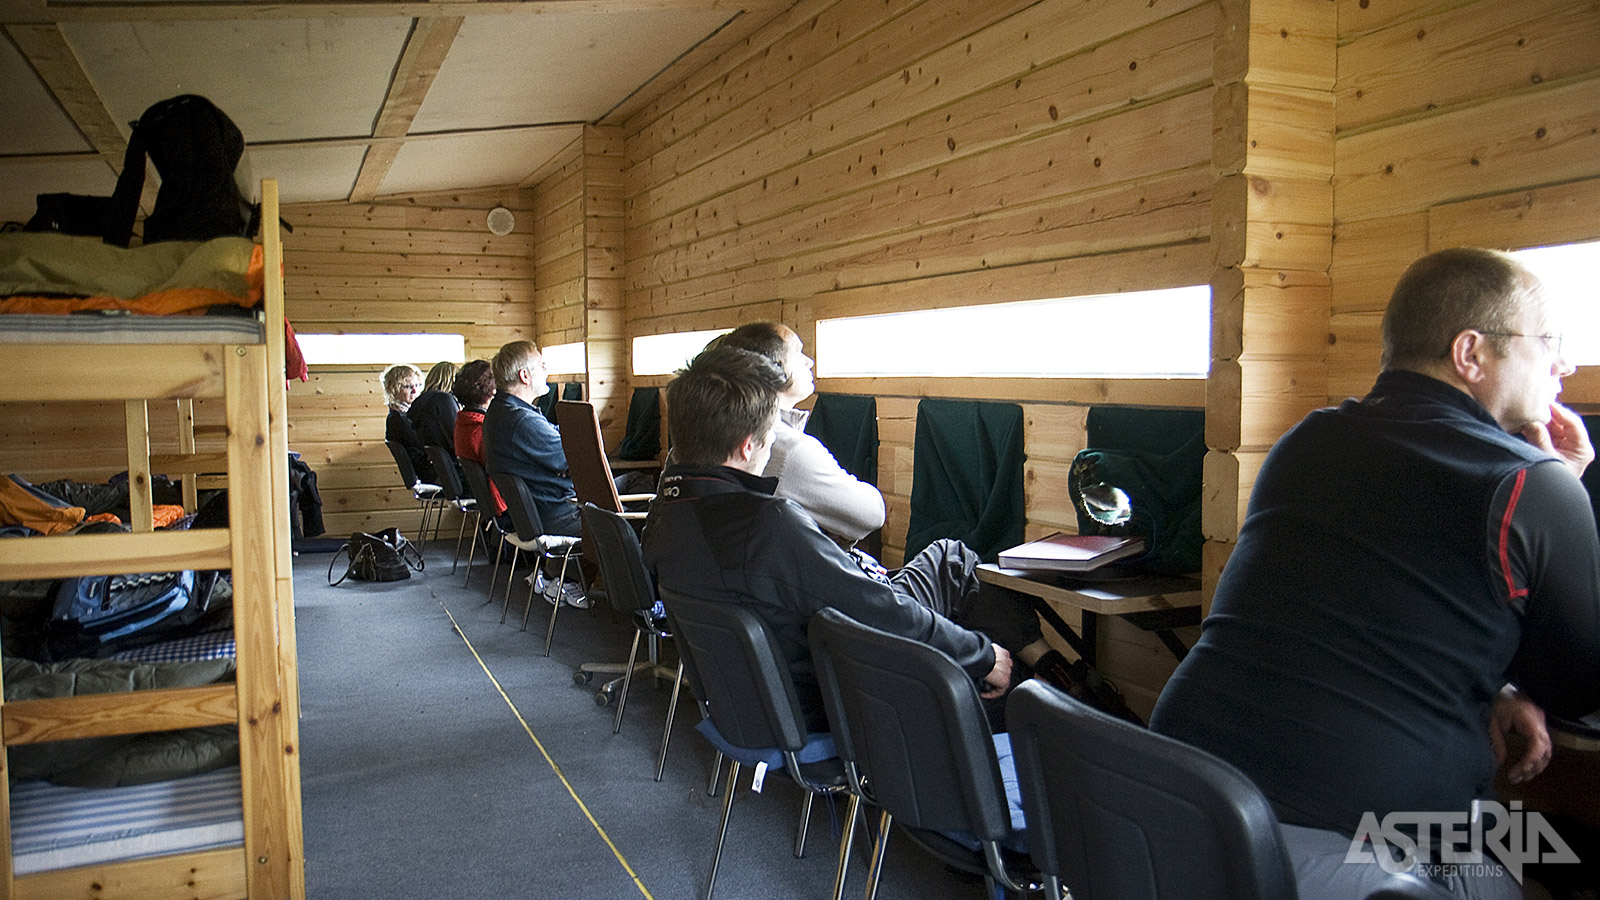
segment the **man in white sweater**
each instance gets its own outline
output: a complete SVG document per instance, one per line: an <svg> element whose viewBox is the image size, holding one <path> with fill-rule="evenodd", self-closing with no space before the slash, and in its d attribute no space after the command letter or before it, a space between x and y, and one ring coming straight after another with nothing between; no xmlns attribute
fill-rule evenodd
<svg viewBox="0 0 1600 900"><path fill-rule="evenodd" d="M846 472L831 453L817 438L803 431L810 412L795 407L814 392L813 360L805 355L799 335L779 323L761 322L744 325L717 340L716 344L737 347L762 355L779 365L789 379L779 396L779 421L775 429L771 458L760 475L779 478L776 496L793 500L830 536L847 548L883 526L885 519L885 503L878 489Z"/></svg>

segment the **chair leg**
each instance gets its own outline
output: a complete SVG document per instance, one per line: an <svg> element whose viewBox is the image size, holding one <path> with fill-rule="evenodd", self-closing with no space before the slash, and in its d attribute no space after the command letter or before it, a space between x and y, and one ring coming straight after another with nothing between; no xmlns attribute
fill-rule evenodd
<svg viewBox="0 0 1600 900"><path fill-rule="evenodd" d="M726 794L723 801L722 815L713 855L709 878L703 900L711 900L720 862L720 856L724 845L731 813L732 802L736 791L736 784L741 765L736 760L732 762L725 790Z"/></svg>
<svg viewBox="0 0 1600 900"><path fill-rule="evenodd" d="M710 778L708 782L707 795L714 797L720 788L720 773L724 758L723 754L718 750L714 756L713 767Z"/></svg>
<svg viewBox="0 0 1600 900"><path fill-rule="evenodd" d="M461 509L461 521L458 530L458 536L452 568L452 574L456 573L459 563L459 559L462 540L465 534L465 529L467 517L467 510ZM473 511L472 515L477 516L476 511Z"/></svg>
<svg viewBox="0 0 1600 900"><path fill-rule="evenodd" d="M620 726L633 674L634 664L637 657L638 649L643 632L636 628L634 637L623 679L621 690L617 700L617 708L614 715L613 734L620 733Z"/></svg>
<svg viewBox="0 0 1600 900"><path fill-rule="evenodd" d="M798 825L794 851L795 859L803 858L808 831L810 815L816 795L814 791L806 789L800 814L800 821Z"/></svg>
<svg viewBox="0 0 1600 900"><path fill-rule="evenodd" d="M502 617L499 623L504 625L507 615L516 566L517 559L520 552L518 548L513 547L506 585L506 594L503 600Z"/></svg>
<svg viewBox="0 0 1600 900"><path fill-rule="evenodd" d="M676 707L680 694L683 678L683 665L681 661L678 665L663 731L654 780L658 782L662 780Z"/></svg>
<svg viewBox="0 0 1600 900"><path fill-rule="evenodd" d="M474 513L477 517L474 524L474 529L469 547L469 556L467 568L463 584L463 589L468 588L475 558L475 551L483 532L484 527L481 513Z"/></svg>
<svg viewBox="0 0 1600 900"><path fill-rule="evenodd" d="M568 547L562 558L562 563L556 587L557 594L547 628L544 645L543 655L548 658L558 613L563 604L563 594L566 572L573 553L574 547ZM525 611L524 620L524 630L526 627L527 611ZM530 595L530 609L531 607L531 593Z"/></svg>
<svg viewBox="0 0 1600 900"><path fill-rule="evenodd" d="M873 848L869 864L866 900L875 900L880 878L890 830L892 823L892 815L886 810L880 811L879 828Z"/></svg>
<svg viewBox="0 0 1600 900"><path fill-rule="evenodd" d="M495 551L495 562L488 593L485 603L491 605L498 580L498 571L507 546L504 536L497 535Z"/></svg>
<svg viewBox="0 0 1600 900"><path fill-rule="evenodd" d="M847 807L846 821L841 838L832 900L842 900L848 876L848 866L853 844L861 799L860 795L853 792L850 795Z"/></svg>

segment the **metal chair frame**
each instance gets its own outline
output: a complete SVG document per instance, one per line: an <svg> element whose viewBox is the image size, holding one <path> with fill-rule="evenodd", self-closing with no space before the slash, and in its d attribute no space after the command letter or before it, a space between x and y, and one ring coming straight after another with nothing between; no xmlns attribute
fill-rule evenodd
<svg viewBox="0 0 1600 900"><path fill-rule="evenodd" d="M555 559L558 555L561 561L559 578L562 583L574 555L583 551L581 539L574 536L544 534L537 508L527 485L515 475L496 472L489 475L498 488L514 526L514 533L505 535L504 540L516 549L535 553L538 560ZM537 562L534 577L529 579L528 593L520 630L526 630L531 611L538 571L542 571L542 562ZM543 655L548 657L558 613L563 604L558 594L551 613L544 642ZM506 594L503 602L501 624L505 622L516 569L516 555L513 554L506 584ZM581 565L577 570L582 578Z"/></svg>
<svg viewBox="0 0 1600 900"><path fill-rule="evenodd" d="M390 451L406 489L411 491L414 497L422 506L422 513L417 534L418 538L417 543L419 552L425 548L427 524L432 511L443 503L441 486L421 481L404 447L395 441L387 440L384 442Z"/></svg>
<svg viewBox="0 0 1600 900"><path fill-rule="evenodd" d="M455 508L461 518L452 566L452 574L456 573L460 560L461 546L469 513L476 519L480 519L475 498L466 491L457 475L457 461L453 453L438 445L426 445L425 449L433 463L440 485L445 505ZM435 521L435 538L442 518L442 505L441 514Z"/></svg>

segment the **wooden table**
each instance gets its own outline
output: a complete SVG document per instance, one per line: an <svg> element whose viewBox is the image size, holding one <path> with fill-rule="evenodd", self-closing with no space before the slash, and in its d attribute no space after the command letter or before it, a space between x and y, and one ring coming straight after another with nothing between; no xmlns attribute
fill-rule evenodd
<svg viewBox="0 0 1600 900"><path fill-rule="evenodd" d="M1039 613L1086 662L1094 666L1099 617L1116 616L1158 636L1180 661L1188 650L1172 629L1200 623L1201 590L1198 578L1187 576L1144 576L1124 579L1078 578L1055 572L1002 568L992 563L978 566L979 580L1033 597ZM1071 609L1081 613L1081 636L1068 625L1060 613Z"/></svg>

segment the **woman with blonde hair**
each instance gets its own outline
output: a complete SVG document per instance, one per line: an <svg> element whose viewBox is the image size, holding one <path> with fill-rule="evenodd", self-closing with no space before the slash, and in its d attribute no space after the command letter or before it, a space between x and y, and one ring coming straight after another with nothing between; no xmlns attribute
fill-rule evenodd
<svg viewBox="0 0 1600 900"><path fill-rule="evenodd" d="M454 455L454 436L456 419L461 407L455 396L451 392L458 368L453 362L441 361L433 366L429 371L421 393L411 404L407 417L424 446L440 446Z"/></svg>
<svg viewBox="0 0 1600 900"><path fill-rule="evenodd" d="M424 481L431 481L435 474L422 442L407 415L423 386L422 373L414 366L402 363L389 366L382 375L382 383L389 411L386 423L385 440L399 444L404 450L418 478Z"/></svg>

